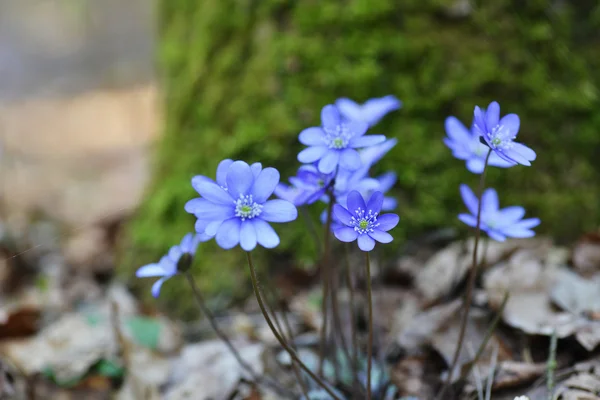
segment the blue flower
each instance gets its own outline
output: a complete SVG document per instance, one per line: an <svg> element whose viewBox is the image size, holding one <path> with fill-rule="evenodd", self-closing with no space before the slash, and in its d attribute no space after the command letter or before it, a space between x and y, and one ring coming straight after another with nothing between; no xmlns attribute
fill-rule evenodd
<svg viewBox="0 0 600 400"><path fill-rule="evenodd" d="M201 197L188 201L185 206L186 211L197 216L196 231L216 238L217 245L225 249L231 249L239 244L246 251L251 251L259 244L266 248L274 248L280 243L279 237L268 222L288 222L297 219L297 209L291 202L281 199L269 200L281 176L275 168L264 168L258 163L251 166L243 161L224 160L218 165L216 182L204 176L197 176L192 179L192 185Z"/></svg>
<svg viewBox="0 0 600 400"><path fill-rule="evenodd" d="M359 121L366 123L369 126L373 126L382 118L391 111L397 110L402 107L402 102L392 95L388 95L380 98L374 98L367 101L362 105L359 104L347 98L341 98L336 101L335 104L344 118L348 120Z"/></svg>
<svg viewBox="0 0 600 400"><path fill-rule="evenodd" d="M298 154L298 160L303 163L310 164L318 161L318 171L325 174L333 173L338 166L348 170L355 170L361 167L361 160L356 149L376 145L386 140L384 135L372 135L364 136L368 128L366 123L359 121L347 121L343 120L337 108L332 105L326 105L321 112L322 127L311 127L304 130L299 134L299 141L303 144L309 146Z"/></svg>
<svg viewBox="0 0 600 400"><path fill-rule="evenodd" d="M348 195L346 208L336 203L333 207L333 212L342 225L334 230L334 234L340 241L347 242L351 242L357 240L359 248L363 251L371 251L375 245L375 241L382 243L388 243L393 240L392 236L387 232L396 226L400 220L397 214L388 214L380 215L384 195L380 192L375 192L366 204L361 194L357 191L352 191Z"/></svg>
<svg viewBox="0 0 600 400"><path fill-rule="evenodd" d="M162 285L165 281L179 272L183 272L190 267L199 243L210 239L211 238L203 234L196 234L188 233L183 238L180 244L172 246L167 255L163 256L159 262L146 265L139 268L136 272L136 277L162 277L154 283L151 290L153 296L158 297Z"/></svg>
<svg viewBox="0 0 600 400"><path fill-rule="evenodd" d="M474 132L481 135L490 148L501 158L509 162L530 166L532 161L536 159L536 153L528 147L520 143L514 141L519 130L520 122L518 115L514 114L508 114L500 119L500 105L495 101L490 103L486 111L481 110L478 106L475 107L474 116Z"/></svg>
<svg viewBox="0 0 600 400"><path fill-rule="evenodd" d="M326 191L334 177L334 173L328 174L324 174L318 171L316 165L302 165L298 170L297 175L289 178L290 186L280 183L276 187L274 192L276 196L289 201L298 206L307 204L311 204L324 197Z"/></svg>
<svg viewBox="0 0 600 400"><path fill-rule="evenodd" d="M499 209L499 202L496 190L490 188L484 191L482 197L480 227L481 230L487 233L489 237L497 241L504 241L507 237L520 238L526 238L535 236L535 232L530 229L540 224L540 219L536 218L522 219L525 214L524 208L519 206L513 206ZM473 227L477 226L478 199L469 187L464 184L460 184L460 192L464 202L470 214L464 213L459 214L458 218L467 225Z"/></svg>
<svg viewBox="0 0 600 400"><path fill-rule="evenodd" d="M469 130L455 117L451 116L445 120L445 129L448 136L443 139L445 144L451 149L454 157L461 160L466 160L466 167L471 173L482 174L484 167L485 159L489 150L487 146L480 142L480 134L473 129ZM517 165L515 162L510 162L503 159L494 152L491 153L488 161L488 165L506 168Z"/></svg>
<svg viewBox="0 0 600 400"><path fill-rule="evenodd" d="M396 138L385 140L385 141L379 144L363 149L359 151L359 155L363 166L367 166L367 170L376 163L388 152L398 143Z"/></svg>

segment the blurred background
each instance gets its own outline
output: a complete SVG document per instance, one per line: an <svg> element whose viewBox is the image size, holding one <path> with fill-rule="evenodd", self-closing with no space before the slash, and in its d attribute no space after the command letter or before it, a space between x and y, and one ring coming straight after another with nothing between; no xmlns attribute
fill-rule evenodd
<svg viewBox="0 0 600 400"><path fill-rule="evenodd" d="M374 131L398 139L398 144L379 164L376 172L395 171L399 177L394 193L398 198L401 223L395 234L396 243L382 256L391 263L421 238L441 232L449 238L467 234L455 217L464 208L457 189L460 182L475 186L476 180L442 143L444 119L451 114L470 125L474 108L498 100L504 112L521 115L519 139L539 154L533 166L490 171L487 182L499 191L501 205L525 205L529 215L543 219L538 231L559 243L569 243L600 226L600 6L596 1L521 0L349 0L345 1L217 0L0 0L0 144L1 214L5 241L0 312L23 282L35 283L27 301L48 301L61 311L102 296L115 275L120 289L147 297L149 282L132 279L135 268L156 260L194 226L194 218L183 211L184 202L195 196L189 180L197 174L213 176L218 162L227 157L279 168L284 181L297 170L298 134L305 127L318 125L320 109L341 96L360 101L392 94L403 100L403 108L387 116ZM211 243L203 245L195 270L202 287L211 294L216 307L223 307L247 295L249 287L240 252L224 252ZM316 253L301 222L279 229L283 243L275 252L256 254L264 268L311 267ZM178 284L168 285L154 307L191 317L189 299L178 296ZM318 206L310 212L316 218L321 211Z"/></svg>

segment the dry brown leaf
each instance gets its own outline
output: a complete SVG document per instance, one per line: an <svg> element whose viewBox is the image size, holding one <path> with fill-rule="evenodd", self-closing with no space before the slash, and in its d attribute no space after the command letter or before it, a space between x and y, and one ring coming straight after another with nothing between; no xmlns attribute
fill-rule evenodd
<svg viewBox="0 0 600 400"><path fill-rule="evenodd" d="M600 268L600 233L591 233L583 236L573 248L571 257L574 268L580 273L585 276L596 273Z"/></svg>
<svg viewBox="0 0 600 400"><path fill-rule="evenodd" d="M390 375L391 381L398 389L398 391L406 396L415 396L421 399L430 399L434 398L435 392L431 384L432 380L425 379L426 366L429 361L425 357L414 356L408 357L401 360L393 366Z"/></svg>
<svg viewBox="0 0 600 400"><path fill-rule="evenodd" d="M24 306L11 311L5 311L0 321L0 339L17 338L27 337L34 334L39 330L40 326L41 310L34 306Z"/></svg>
<svg viewBox="0 0 600 400"><path fill-rule="evenodd" d="M505 361L498 364L494 379L493 388L495 390L505 389L524 385L533 381L543 375L547 368L546 363L540 363L534 364L522 362L509 361Z"/></svg>
<svg viewBox="0 0 600 400"><path fill-rule="evenodd" d="M456 242L451 244L437 253L427 261L415 280L415 286L427 302L434 301L450 293L462 280L472 264L472 255L474 240L469 240L465 242ZM543 239L509 240L505 242L497 242L482 238L479 245L478 262L487 265L493 265L519 249L535 249L542 253L547 253L551 245L551 241Z"/></svg>

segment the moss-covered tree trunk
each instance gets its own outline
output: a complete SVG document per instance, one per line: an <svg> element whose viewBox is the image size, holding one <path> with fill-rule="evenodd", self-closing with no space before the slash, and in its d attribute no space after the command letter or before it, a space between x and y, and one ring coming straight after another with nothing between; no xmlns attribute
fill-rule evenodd
<svg viewBox="0 0 600 400"><path fill-rule="evenodd" d="M392 93L404 101L404 108L379 123L375 132L398 138L398 146L381 162L380 170L394 170L399 177L396 190L402 222L396 231L397 243L406 237L428 229L457 224L456 214L463 209L457 187L462 182L473 185L477 178L466 171L463 163L454 159L442 142L444 117L453 114L467 124L471 121L474 105L486 106L491 100L499 100L503 113L514 112L521 116L520 140L537 150L538 157L533 166L491 171L487 182L498 190L503 205L521 204L544 221L538 230L563 240L598 226L600 215L600 115L598 86L600 81L600 7L593 2L574 2L505 0L465 2L458 0L201 0L161 0L160 5L160 65L166 105L165 135L157 150L154 181L129 231L129 243L133 248L131 268L155 259L193 226L194 218L185 213L182 206L195 195L189 183L194 174L214 175L218 160L232 157L279 168L284 178L297 168L295 156L300 147L296 136L302 128L318 124L321 107L344 95L360 101ZM235 288L244 268L237 251L224 252L213 244L201 246L197 269L206 286ZM293 252L304 242L302 221L280 230L283 242L277 252ZM240 272L227 276L222 267ZM305 255L309 244L299 247Z"/></svg>

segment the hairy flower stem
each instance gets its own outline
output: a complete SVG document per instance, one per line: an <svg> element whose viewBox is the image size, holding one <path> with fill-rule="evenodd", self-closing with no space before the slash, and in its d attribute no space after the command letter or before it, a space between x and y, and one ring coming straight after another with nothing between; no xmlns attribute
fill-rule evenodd
<svg viewBox="0 0 600 400"><path fill-rule="evenodd" d="M372 364L373 342L373 320L372 297L371 272L370 259L369 252L365 252L366 258L366 278L367 286L368 308L368 332L367 361L367 400L371 400L371 374Z"/></svg>
<svg viewBox="0 0 600 400"><path fill-rule="evenodd" d="M313 238L315 243L315 248L318 255L322 253L321 243L321 239L319 236L314 222L310 215L306 206L298 207L304 220L305 220L307 226L310 234Z"/></svg>
<svg viewBox="0 0 600 400"><path fill-rule="evenodd" d="M350 300L350 318L352 345L352 372L353 380L352 385L354 390L359 386L358 367L358 359L359 349L357 333L357 321L355 311L354 286L352 280L352 274L348 246L344 246L345 262L345 274L346 282L349 292Z"/></svg>
<svg viewBox="0 0 600 400"><path fill-rule="evenodd" d="M277 302L277 297L275 292L269 284L269 290L271 301L266 300L265 303L281 336L287 341L294 350L297 350L293 342L293 332L284 310L283 315L285 330L283 328L272 304ZM292 369L300 387L301 391L307 400L309 399L308 390L303 378L295 361L291 360Z"/></svg>
<svg viewBox="0 0 600 400"><path fill-rule="evenodd" d="M277 391L280 394L288 397L289 398L294 398L294 395L287 389L283 387L276 382L270 379L261 377L245 362L238 351L223 331L218 326L214 315L207 306L201 293L191 273L187 272L184 274L191 287L195 299L201 310L208 320L212 328L217 336L226 346L240 365L252 378L256 383L266 385Z"/></svg>
<svg viewBox="0 0 600 400"><path fill-rule="evenodd" d="M457 345L446 381L437 399L441 399L452 382L453 372L456 368L463 344L466 331L472 298L473 290L475 284L478 268L478 262L478 247L481 231L480 227L481 223L482 196L484 188L485 179L488 163L492 150L488 149L484 164L484 168L480 179L478 195L478 206L476 222L476 228L472 262L467 285L463 306L463 312Z"/></svg>
<svg viewBox="0 0 600 400"><path fill-rule="evenodd" d="M331 235L332 211L335 201L331 188L329 191L329 202L327 210L327 214L324 235L324 252L321 260L322 292L322 323L320 335L320 344L319 359L318 374L322 376L327 337L328 311L328 301L330 285L329 285L331 273L330 262L331 240Z"/></svg>
<svg viewBox="0 0 600 400"><path fill-rule="evenodd" d="M341 400L332 389L307 367L300 359L294 350L288 344L279 333L273 323L268 313L262 298L255 269L250 252L246 252L254 293L264 318L276 338L280 344L289 354L293 361L297 362L298 366L301 368L335 400Z"/></svg>
<svg viewBox="0 0 600 400"><path fill-rule="evenodd" d="M554 399L555 373L557 366L556 358L557 344L557 333L556 328L552 334L550 344L549 355L547 363L547 383L548 399L550 400Z"/></svg>
<svg viewBox="0 0 600 400"><path fill-rule="evenodd" d="M510 296L509 292L506 292L504 296L501 304L496 315L490 324L488 329L475 355L470 363L466 367L462 369L460 377L464 378L468 376L473 368L477 363L481 357L498 324L500 321L503 314L505 308Z"/></svg>

